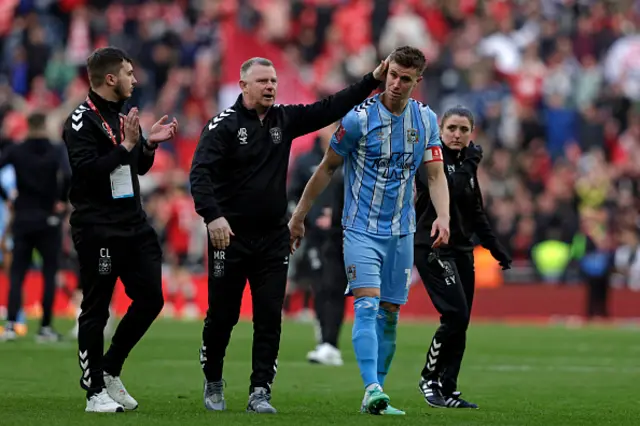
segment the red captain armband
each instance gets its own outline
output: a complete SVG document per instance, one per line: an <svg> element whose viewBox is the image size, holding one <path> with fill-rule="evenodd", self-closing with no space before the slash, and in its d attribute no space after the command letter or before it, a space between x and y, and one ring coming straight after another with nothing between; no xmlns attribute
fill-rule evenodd
<svg viewBox="0 0 640 426"><path fill-rule="evenodd" d="M424 155L424 163L439 162L443 162L442 150L440 146L433 146L427 148Z"/></svg>
<svg viewBox="0 0 640 426"><path fill-rule="evenodd" d="M335 136L337 143L340 143L344 136L346 132L346 130L342 124L340 124L338 128L335 132Z"/></svg>

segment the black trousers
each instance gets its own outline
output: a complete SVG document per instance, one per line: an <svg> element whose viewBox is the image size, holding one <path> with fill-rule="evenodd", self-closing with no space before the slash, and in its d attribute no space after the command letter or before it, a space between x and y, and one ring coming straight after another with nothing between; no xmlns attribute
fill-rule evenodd
<svg viewBox="0 0 640 426"><path fill-rule="evenodd" d="M8 322L15 322L22 303L22 292L25 276L32 262L33 250L37 250L42 259L43 292L42 303L43 315L41 321L41 327L50 326L52 319L52 312L54 301L56 285L56 276L59 265L59 255L61 247L61 226L51 226L30 232L22 231L14 233L13 258L10 269L10 285L8 305Z"/></svg>
<svg viewBox="0 0 640 426"><path fill-rule="evenodd" d="M92 229L72 230L73 241L78 255L81 285L83 297L79 319L78 343L79 347L79 360L82 371L81 386L88 392L88 396L99 391L104 387L103 371L118 377L125 360L133 348L144 335L164 306L161 274L162 254L157 235L150 225L144 224L139 230L128 236L111 237L105 232L98 232ZM117 328L108 351L103 355L104 342L103 331L109 317L109 308L118 276L124 286L126 294L132 302Z"/></svg>
<svg viewBox="0 0 640 426"><path fill-rule="evenodd" d="M313 280L315 297L314 301L316 316L320 325L322 343L328 343L338 348L339 333L344 319L345 307L345 291L347 284L347 279L344 264L341 234L327 236L321 249L323 266L319 279Z"/></svg>
<svg viewBox="0 0 640 426"><path fill-rule="evenodd" d="M274 230L252 235L236 230L229 246L224 250L215 250L209 240L208 247L208 310L204 324L200 354L200 360L207 382L222 380L223 362L232 331L239 319L243 291L248 279L252 296L253 314L253 324L252 373L250 379L250 394L256 386L270 390L276 374L282 322L282 309L286 287L289 258L289 242L290 234L287 226L281 226Z"/></svg>
<svg viewBox="0 0 640 426"><path fill-rule="evenodd" d="M424 284L434 306L440 314L440 325L433 338L426 356L426 362L422 372L422 377L427 380L440 380L442 384L442 391L445 396L449 396L457 390L457 381L466 345L466 334L469 323L475 288L475 277L474 258L472 252L451 252L436 257L429 247L417 246L415 250L415 263Z"/></svg>
<svg viewBox="0 0 640 426"><path fill-rule="evenodd" d="M294 277L295 281L310 287L314 287L317 283L323 279L321 272L324 265L324 259L322 253L323 245L326 239L326 232L314 230L310 230L306 232L304 244L300 247L299 259L297 259ZM296 257L299 255L296 252Z"/></svg>
<svg viewBox="0 0 640 426"><path fill-rule="evenodd" d="M587 286L588 290L586 316L591 319L595 317L608 317L608 309L609 279L609 275L600 276L594 277L583 274L583 279Z"/></svg>
<svg viewBox="0 0 640 426"><path fill-rule="evenodd" d="M315 294L316 290L324 278L322 272L324 268L324 260L322 254L322 249L323 243L326 238L326 232L312 228L307 228L304 241L292 259L293 262L288 277L295 282L295 289L303 293L303 309L310 308L310 302L312 294ZM285 294L284 307L285 312L289 312L290 306L291 294Z"/></svg>

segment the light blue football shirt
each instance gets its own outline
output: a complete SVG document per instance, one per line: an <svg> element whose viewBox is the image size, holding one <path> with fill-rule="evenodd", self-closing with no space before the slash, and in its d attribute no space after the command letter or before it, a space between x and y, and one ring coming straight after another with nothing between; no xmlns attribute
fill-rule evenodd
<svg viewBox="0 0 640 426"><path fill-rule="evenodd" d="M345 159L344 168L345 201L342 222L344 228L362 231L377 235L406 235L415 232L416 224L414 202L414 179L421 162L442 161L441 146L436 114L427 106L411 98L403 113L397 117L382 104L379 93L353 109L343 118L339 127L331 139L331 147Z"/></svg>

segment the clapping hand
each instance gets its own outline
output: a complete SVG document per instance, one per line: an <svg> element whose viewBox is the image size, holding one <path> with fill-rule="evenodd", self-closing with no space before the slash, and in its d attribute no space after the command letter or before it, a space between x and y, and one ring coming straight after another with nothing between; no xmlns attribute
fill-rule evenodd
<svg viewBox="0 0 640 426"><path fill-rule="evenodd" d="M178 125L177 119L174 117L172 121L167 124L168 117L169 116L165 115L153 125L149 133L148 139L149 143L155 144L167 141L171 139L176 136Z"/></svg>

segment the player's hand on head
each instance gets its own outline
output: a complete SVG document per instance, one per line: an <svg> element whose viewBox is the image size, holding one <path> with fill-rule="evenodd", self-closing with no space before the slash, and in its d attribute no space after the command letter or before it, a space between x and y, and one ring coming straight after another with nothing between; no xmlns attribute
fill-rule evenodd
<svg viewBox="0 0 640 426"><path fill-rule="evenodd" d="M214 220L207 225L208 233L214 248L217 249L226 249L230 244L231 236L235 236L228 222L223 216Z"/></svg>
<svg viewBox="0 0 640 426"><path fill-rule="evenodd" d="M444 244L448 244L450 232L449 225L449 220L444 218L439 217L433 222L431 233L431 237L437 236L432 246L433 248L437 248Z"/></svg>
<svg viewBox="0 0 640 426"><path fill-rule="evenodd" d="M388 70L389 62L388 56L386 59L382 60L375 70L373 71L373 75L376 80L383 81L386 79L386 75Z"/></svg>
<svg viewBox="0 0 640 426"><path fill-rule="evenodd" d="M288 225L290 232L290 251L292 254L299 248L301 241L304 236L305 232L304 222L304 218L299 218L294 215L289 221Z"/></svg>

